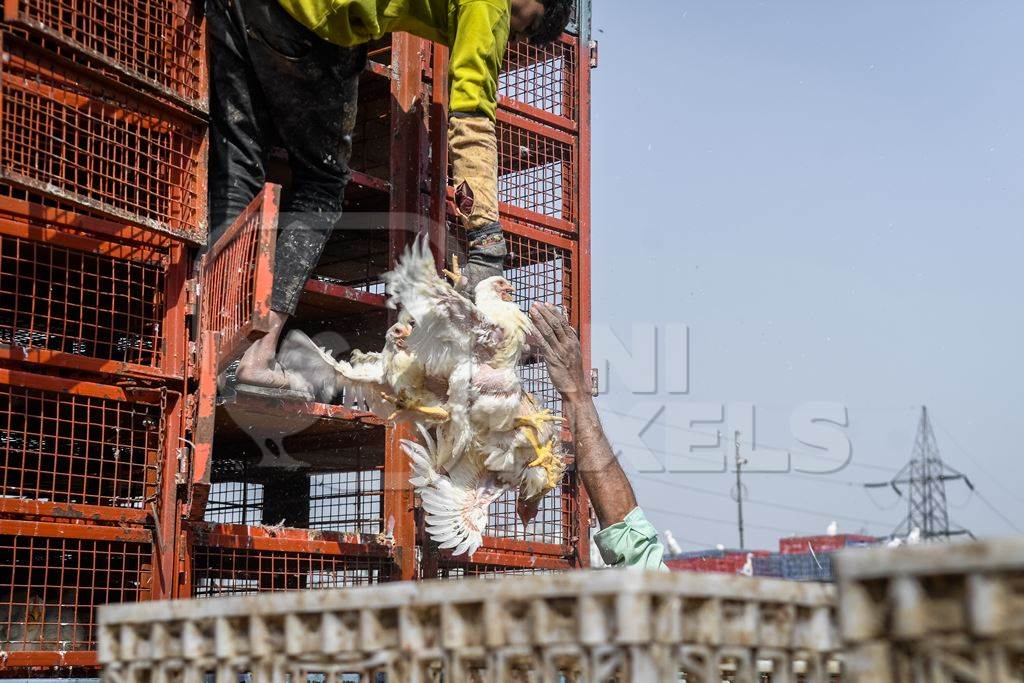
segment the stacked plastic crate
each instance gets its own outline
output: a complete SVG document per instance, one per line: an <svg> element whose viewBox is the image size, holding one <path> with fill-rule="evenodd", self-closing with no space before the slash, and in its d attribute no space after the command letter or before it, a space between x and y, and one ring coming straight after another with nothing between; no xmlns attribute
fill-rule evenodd
<svg viewBox="0 0 1024 683"><path fill-rule="evenodd" d="M90 667L96 663L94 616L96 605L171 596L177 579L175 549L178 521L176 478L184 433L188 358L186 283L193 246L205 240L206 91L202 19L188 0L129 3L116 0L10 0L4 3L0 76L0 654L0 677L28 667Z"/></svg>
<svg viewBox="0 0 1024 683"><path fill-rule="evenodd" d="M400 438L410 435L346 404L329 405L265 399L216 391L214 379L260 330L259 315L269 293L265 267L252 262L269 247L251 226L275 223L276 191L269 188L261 206L237 224L236 235L254 234L227 249L250 254L243 269L227 271L216 245L203 268L204 322L199 343L205 350L198 413L199 436L192 471L182 593L200 596L374 583L389 580L565 569L586 564L589 505L570 470L563 486L546 499L537 518L527 527L517 521L513 498L499 500L491 510L491 536L470 561L437 552L422 533ZM428 233L437 258L464 251L464 238L454 223L447 169L447 50L406 34L397 34L370 49L370 61L362 79L352 158L353 178L347 190L344 216L305 290L292 324L334 351L380 348L395 312L386 309L381 278L416 233ZM564 306L586 342L589 338L589 69L588 4L569 33L551 47L511 45L502 75L499 128L501 210L512 256L506 274L516 286L524 306L539 299ZM540 358L532 358L522 369L527 385L550 408L559 407ZM220 310L237 311L240 303L250 323L213 319ZM224 300L211 304L217 277L228 280ZM288 192L288 173L271 174ZM237 272L247 274L240 288Z"/></svg>
<svg viewBox="0 0 1024 683"><path fill-rule="evenodd" d="M779 558L782 578L800 581L834 581L833 554L845 548L864 547L877 544L878 539L872 536L847 534L827 535L782 538L779 542Z"/></svg>

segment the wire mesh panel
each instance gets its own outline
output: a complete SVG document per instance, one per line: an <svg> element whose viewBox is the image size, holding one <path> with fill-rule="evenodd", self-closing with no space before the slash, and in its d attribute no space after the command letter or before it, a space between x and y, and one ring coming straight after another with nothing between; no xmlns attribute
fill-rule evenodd
<svg viewBox="0 0 1024 683"><path fill-rule="evenodd" d="M0 171L5 179L145 226L197 242L205 241L205 175L206 131L203 122L145 102L124 88L63 60L34 49L9 34L3 36L3 57L0 73Z"/></svg>
<svg viewBox="0 0 1024 683"><path fill-rule="evenodd" d="M211 483L203 517L204 521L215 523L249 525L261 524L263 518L264 484L244 481L225 481Z"/></svg>
<svg viewBox="0 0 1024 683"><path fill-rule="evenodd" d="M267 184L211 248L204 258L202 286L202 331L216 336L217 357L214 371L217 375L246 350L247 343L263 335L267 331L273 276L273 258L276 240L280 192L279 186Z"/></svg>
<svg viewBox="0 0 1024 683"><path fill-rule="evenodd" d="M50 652L52 664L71 664L69 653L95 650L95 606L111 603L135 602L149 598L151 578L152 547L145 542L74 537L75 528L50 525L51 531L60 536L18 535L21 523L0 520L0 650L5 653L3 665L14 666L32 663L43 664L37 653ZM35 659L25 653L36 653Z"/></svg>
<svg viewBox="0 0 1024 683"><path fill-rule="evenodd" d="M447 579L482 578L492 579L507 576L521 576L548 573L555 570L494 565L469 562L465 563L441 561L438 568L438 578Z"/></svg>
<svg viewBox="0 0 1024 683"><path fill-rule="evenodd" d="M162 93L198 107L205 108L206 93L202 22L202 3L195 0L151 0L147 2L125 2L121 0L5 0L4 18L67 44L113 68L157 89Z"/></svg>
<svg viewBox="0 0 1024 683"><path fill-rule="evenodd" d="M146 509L158 500L160 466L163 459L166 402L162 392L152 391L134 392L117 387L0 370L0 497L14 499L14 504L27 499L56 503Z"/></svg>
<svg viewBox="0 0 1024 683"><path fill-rule="evenodd" d="M355 471L323 473L310 475L310 496L309 525L311 529L364 534L377 534L383 532L383 467L375 467Z"/></svg>
<svg viewBox="0 0 1024 683"><path fill-rule="evenodd" d="M502 105L517 110L523 105L572 121L577 119L577 71L578 53L575 40L566 35L560 40L540 47L527 42L509 43L499 81L499 95L508 100Z"/></svg>
<svg viewBox="0 0 1024 683"><path fill-rule="evenodd" d="M183 339L171 338L164 324L170 301L178 301L184 294L184 258L173 260L169 244L139 244L92 238L83 234L72 234L68 231L99 224L94 219L0 197L0 343L18 348L15 357L27 357L29 351L43 351L32 359L77 365L48 351L80 357L83 369L142 372L181 377L184 351L169 345L183 345ZM165 355L169 350L177 362L172 366L165 366ZM170 270L177 269L178 279L169 277ZM176 285L180 291L169 291Z"/></svg>
<svg viewBox="0 0 1024 683"><path fill-rule="evenodd" d="M571 135L515 117L499 117L497 128L499 160L498 194L501 202L551 218L572 222L577 219L576 184L578 180L575 141Z"/></svg>
<svg viewBox="0 0 1024 683"><path fill-rule="evenodd" d="M568 486L559 486L547 493L541 500L536 516L530 521L524 524L517 511L517 495L512 491L507 492L490 506L486 536L568 546L572 540L572 524L574 505Z"/></svg>
<svg viewBox="0 0 1024 683"><path fill-rule="evenodd" d="M368 546L362 537L322 532L303 533L299 530L280 530L269 527L248 527L197 524L192 552L191 587L193 597L210 597L222 595L345 587L377 583L387 580L391 562L384 547Z"/></svg>

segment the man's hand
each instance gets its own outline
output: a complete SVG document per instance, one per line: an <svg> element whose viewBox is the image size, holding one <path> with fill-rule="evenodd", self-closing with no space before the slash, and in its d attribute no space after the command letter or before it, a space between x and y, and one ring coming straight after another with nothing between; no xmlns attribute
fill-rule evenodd
<svg viewBox="0 0 1024 683"><path fill-rule="evenodd" d="M530 316L538 335L538 341L548 366L551 382L566 401L575 401L592 395L592 387L590 377L584 370L582 352L579 338L566 319L561 309L550 304L542 303L534 303L530 310Z"/></svg>
<svg viewBox="0 0 1024 683"><path fill-rule="evenodd" d="M549 304L535 303L530 310L530 317L536 329L539 344L544 354L551 381L563 398L563 412L568 421L575 446L576 466L590 497L602 528L622 521L637 505L634 493L602 429L598 413L592 397L592 386L588 373L584 371L580 340L560 309Z"/></svg>

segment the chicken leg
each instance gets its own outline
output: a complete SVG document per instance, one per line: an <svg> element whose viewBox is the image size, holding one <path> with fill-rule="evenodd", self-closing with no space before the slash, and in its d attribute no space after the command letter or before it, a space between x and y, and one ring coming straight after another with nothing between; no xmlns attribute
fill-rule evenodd
<svg viewBox="0 0 1024 683"><path fill-rule="evenodd" d="M560 482L564 469L562 460L554 451L555 440L553 436L547 443L542 445L533 431L528 430L523 434L535 451L536 458L527 465L527 467L542 467L548 476L545 483L545 490L554 489Z"/></svg>
<svg viewBox="0 0 1024 683"><path fill-rule="evenodd" d="M537 412L517 417L514 420L514 427L519 428L530 428L539 437L542 428L545 423L560 423L564 421L564 418L555 415L548 409L544 409Z"/></svg>
<svg viewBox="0 0 1024 683"><path fill-rule="evenodd" d="M395 405L395 411L390 414L387 421L391 422L396 420L400 413L405 412L413 413L421 416L428 421L441 423L446 422L450 419L450 412L441 406L423 406L408 398L403 390L398 397L390 395L385 392L381 392L381 397L386 401Z"/></svg>

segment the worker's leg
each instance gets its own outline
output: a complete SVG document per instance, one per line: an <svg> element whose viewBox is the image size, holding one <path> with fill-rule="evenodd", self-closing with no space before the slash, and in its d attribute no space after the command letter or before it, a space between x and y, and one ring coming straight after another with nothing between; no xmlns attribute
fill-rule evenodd
<svg viewBox="0 0 1024 683"><path fill-rule="evenodd" d="M266 121L261 91L250 61L242 3L225 0L208 0L206 10L209 41L210 95L210 121L209 196L210 244L214 243L261 189L265 181Z"/></svg>
<svg viewBox="0 0 1024 683"><path fill-rule="evenodd" d="M365 48L345 49L322 40L288 15L276 0L246 0L250 56L264 93L269 114L283 147L288 151L293 178L290 197L282 211L275 255L275 272L271 306L271 330L243 356L238 369L240 381L262 384L259 376L276 369L276 349L286 321L293 314L306 280L316 265L331 231L340 218L345 187L349 178L348 162L351 152L351 135L354 127L359 75L365 66Z"/></svg>

